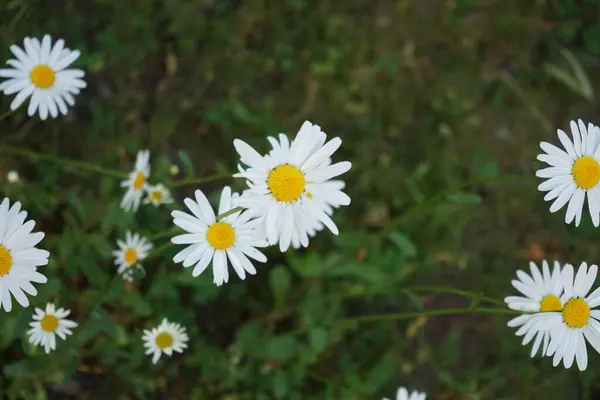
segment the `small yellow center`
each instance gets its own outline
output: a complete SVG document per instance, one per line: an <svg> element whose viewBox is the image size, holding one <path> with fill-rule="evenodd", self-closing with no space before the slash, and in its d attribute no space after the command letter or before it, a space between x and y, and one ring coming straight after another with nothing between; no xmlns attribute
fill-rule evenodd
<svg viewBox="0 0 600 400"><path fill-rule="evenodd" d="M55 316L51 315L45 315L41 321L41 329L47 332L51 332L55 331L58 326L58 320Z"/></svg>
<svg viewBox="0 0 600 400"><path fill-rule="evenodd" d="M134 180L133 185L134 189L139 190L143 188L145 181L146 178L143 172L138 172Z"/></svg>
<svg viewBox="0 0 600 400"><path fill-rule="evenodd" d="M216 222L209 227L207 231L207 240L211 246L215 249L220 250L224 250L229 248L234 245L235 239L235 232L233 228L229 224L222 222Z"/></svg>
<svg viewBox="0 0 600 400"><path fill-rule="evenodd" d="M152 200L159 201L162 199L162 192L158 190L156 190L151 192L150 196Z"/></svg>
<svg viewBox="0 0 600 400"><path fill-rule="evenodd" d="M306 183L304 175L298 168L288 164L284 164L274 168L270 172L267 179L267 184L271 193L278 201L285 202L297 201L305 190Z"/></svg>
<svg viewBox="0 0 600 400"><path fill-rule="evenodd" d="M0 277L4 276L9 273L12 267L12 256L9 250L4 247L5 246L0 245Z"/></svg>
<svg viewBox="0 0 600 400"><path fill-rule="evenodd" d="M584 299L580 298L572 298L566 302L562 311L563 319L567 326L571 328L581 328L586 325L590 317L590 308L587 304Z"/></svg>
<svg viewBox="0 0 600 400"><path fill-rule="evenodd" d="M600 180L600 165L592 156L585 156L577 159L573 164L571 172L577 186L583 189L590 189L596 186Z"/></svg>
<svg viewBox="0 0 600 400"><path fill-rule="evenodd" d="M544 312L553 311L560 311L562 308L562 304L560 300L557 296L553 295L545 295L540 302L540 311Z"/></svg>
<svg viewBox="0 0 600 400"><path fill-rule="evenodd" d="M137 252L136 250L132 248L129 248L125 251L124 256L125 262L128 264L132 264L136 262L137 260Z"/></svg>
<svg viewBox="0 0 600 400"><path fill-rule="evenodd" d="M55 74L54 70L47 65L40 64L36 66L31 70L30 74L30 78L33 84L39 88L44 89L49 88L54 85L55 81Z"/></svg>
<svg viewBox="0 0 600 400"><path fill-rule="evenodd" d="M169 333L163 332L156 336L155 341L158 348L163 349L170 347L173 343L173 337Z"/></svg>

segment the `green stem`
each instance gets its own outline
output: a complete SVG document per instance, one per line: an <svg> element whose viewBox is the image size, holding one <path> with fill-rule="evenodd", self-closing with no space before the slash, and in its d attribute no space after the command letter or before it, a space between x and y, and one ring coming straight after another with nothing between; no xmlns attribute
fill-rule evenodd
<svg viewBox="0 0 600 400"><path fill-rule="evenodd" d="M507 309L509 308L497 308L477 307L475 308L463 308L441 309L427 310L414 312L370 315L346 318L335 321L346 324L366 322L413 319L413 318L435 316L450 315L469 314L473 313L492 314L517 315L523 314L523 312Z"/></svg>
<svg viewBox="0 0 600 400"><path fill-rule="evenodd" d="M15 110L10 110L0 115L0 121L1 121L11 115Z"/></svg>
<svg viewBox="0 0 600 400"><path fill-rule="evenodd" d="M232 177L233 173L229 172L221 173L206 177L198 178L194 178L184 179L177 181L172 182L171 187L178 187L188 185L205 183L218 180L230 178Z"/></svg>
<svg viewBox="0 0 600 400"><path fill-rule="evenodd" d="M51 155L39 153L32 151L16 147L6 145L2 145L0 148L0 152L5 152L25 157L36 160L45 161L54 163L77 169L81 169L113 177L127 179L128 174L120 171L108 169L94 164L82 161L69 159Z"/></svg>
<svg viewBox="0 0 600 400"><path fill-rule="evenodd" d="M216 217L217 221L218 221L228 216L238 212L241 211L242 211L246 208L240 207L236 207L226 212L221 214Z"/></svg>

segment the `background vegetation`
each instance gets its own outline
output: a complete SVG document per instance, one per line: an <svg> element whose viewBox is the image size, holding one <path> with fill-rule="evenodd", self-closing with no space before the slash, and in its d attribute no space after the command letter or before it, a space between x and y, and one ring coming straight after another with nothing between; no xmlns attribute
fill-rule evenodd
<svg viewBox="0 0 600 400"><path fill-rule="evenodd" d="M533 177L539 140L555 141L555 128L567 129L569 119L582 117L598 123L595 93L600 53L600 0L398 0L219 0L52 0L5 0L0 7L0 59L9 59L8 45L48 32L83 52L76 66L86 69L88 86L67 118L43 122L20 111L0 122L0 191L14 201L21 201L47 236L43 243L53 256L45 272L50 278L33 302L37 307L50 300L71 308L80 328L50 356L29 346L24 334L33 310L18 308L0 317L0 397L15 399L257 399L378 399L392 396L399 384L428 392L430 399L595 399L599 356L594 353L584 374L552 367L549 359L532 359L506 324L509 316L468 314L403 320L352 318L474 305L471 300L451 293L433 293L431 286L453 287L501 299L514 292L509 281L529 260L552 259L574 263L599 261L598 235L588 217L579 228L564 225L564 211L551 216ZM209 273L192 280L190 271L170 262L176 249L169 245L170 216L168 208L143 207L136 215L124 215L119 209L119 179L55 161L54 157L80 160L127 172L139 148L152 151L153 182L164 181L173 189L177 206L198 187L214 197L230 179L197 184L194 180L234 170L237 161L231 141L237 136L266 151L266 134L295 133L305 118L345 141L336 158L352 160L353 168L345 177L352 204L335 215L342 234L321 233L306 250L280 255L275 247L269 252L270 262L251 278L216 288ZM128 228L146 234L160 248L146 264L147 277L131 285L124 284L112 263L111 251ZM153 366L143 352L140 331L165 317L189 327L190 351ZM11 185L4 178L9 170L18 169L23 181ZM11 99L0 97L0 112L7 110ZM173 162L181 167L178 176L168 174Z"/></svg>

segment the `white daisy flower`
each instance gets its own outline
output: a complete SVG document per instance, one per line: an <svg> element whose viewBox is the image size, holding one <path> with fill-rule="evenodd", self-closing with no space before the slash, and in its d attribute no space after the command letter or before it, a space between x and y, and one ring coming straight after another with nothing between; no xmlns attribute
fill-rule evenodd
<svg viewBox="0 0 600 400"><path fill-rule="evenodd" d="M147 150L142 150L137 153L135 167L133 171L129 173L129 178L121 182L121 187L127 188L121 203L121 207L126 211L136 211L141 203L142 197L148 186L147 180L150 175L150 152Z"/></svg>
<svg viewBox="0 0 600 400"><path fill-rule="evenodd" d="M255 247L267 247L268 243L263 238L258 229L260 221L251 219L251 214L246 212L237 212L217 221L215 214L207 198L199 189L195 191L195 200L187 198L183 201L193 215L178 211L172 211L175 224L189 233L176 236L171 239L172 243L189 245L177 254L173 260L176 264L182 262L185 269L195 264L192 274L195 277L201 274L212 261L214 279L214 283L219 286L229 281L228 260L241 280L245 279L246 272L252 275L256 274L256 270L249 258L264 263L268 258ZM221 194L218 210L218 216L234 208L233 203L238 198L237 194L232 195L230 187L225 187Z"/></svg>
<svg viewBox="0 0 600 400"><path fill-rule="evenodd" d="M45 311L36 307L33 317L33 322L30 322L31 329L27 333L29 337L29 342L34 345L43 347L46 353L56 349L56 336L60 337L64 341L68 335L72 335L71 329L79 325L75 322L65 318L70 314L70 310L62 308L56 309L55 305L51 303L47 303Z"/></svg>
<svg viewBox="0 0 600 400"><path fill-rule="evenodd" d="M339 233L337 227L331 218L319 205L319 201L326 201L331 204L346 205L350 204L350 198L340 190L334 189L326 184L332 178L347 172L351 167L351 163L346 161L328 166L328 159L341 145L341 138L334 138L325 144L326 135L318 126L305 121L288 149L283 139L278 147L274 146L273 151L268 155L263 157L247 144L239 139L234 140L234 145L240 157L240 161L250 167L245 170L240 167L240 173L233 176L246 178L249 187L238 201L239 205L264 221L266 233L270 244L278 243L281 251L288 250L295 230L303 247L308 246L308 237L305 225L306 218L314 218L325 225L335 234Z"/></svg>
<svg viewBox="0 0 600 400"><path fill-rule="evenodd" d="M519 270L517 272L518 280L513 280L512 285L525 296L509 296L504 299L510 309L528 312L560 311L563 305L560 298L563 293L563 282L559 262L554 262L554 270L550 273L548 262L544 259L541 273L534 262L529 263L531 275ZM541 344L542 346L542 356L546 353L550 339L549 331L540 329L537 325L539 321L535 318L535 314L525 314L515 318L508 322L508 327L521 327L516 331L516 336L524 336L522 344L527 345L534 337L535 340L531 350L531 357L535 356Z"/></svg>
<svg viewBox="0 0 600 400"><path fill-rule="evenodd" d="M410 394L407 389L403 387L400 387L397 391L395 400L426 400L426 394L415 391L414 391ZM383 400L389 400L388 398L384 398Z"/></svg>
<svg viewBox="0 0 600 400"><path fill-rule="evenodd" d="M561 298L563 309L559 312L550 312L536 314L538 329L550 331L550 342L547 352L547 356L553 356L553 365L557 366L562 361L565 368L570 368L575 360L580 371L587 369L588 359L586 341L598 352L600 352L600 311L593 309L600 305L600 287L588 295L597 275L597 265L591 265L588 271L587 264L583 262L574 277L574 268L570 265L565 265L562 271L562 277L564 288L564 293Z"/></svg>
<svg viewBox="0 0 600 400"><path fill-rule="evenodd" d="M173 351L182 353L185 348L187 348L187 343L189 339L185 328L178 324L169 322L165 319L163 319L160 325L150 330L144 330L142 339L144 340L145 354L149 355L152 354L152 361L155 365L163 353L170 357L173 353Z"/></svg>
<svg viewBox="0 0 600 400"><path fill-rule="evenodd" d="M144 271L139 264L149 253L153 246L148 239L138 234L133 234L127 231L125 241L117 240L118 250L113 251L113 255L115 258L115 264L118 268L117 273L121 275L125 280L132 281L136 270Z"/></svg>
<svg viewBox="0 0 600 400"><path fill-rule="evenodd" d="M73 106L75 102L73 95L77 95L87 85L84 80L85 72L79 69L67 69L80 55L79 51L65 48L63 39L58 40L52 45L51 35L45 35L41 41L36 38L25 37L23 48L13 44L10 49L16 59L11 59L6 62L12 69L0 69L0 77L9 78L0 84L0 90L6 95L17 94L10 106L11 110L17 109L30 96L28 115L33 116L37 111L42 120L47 119L48 115L55 119L60 114L64 115L68 113L68 106Z"/></svg>
<svg viewBox="0 0 600 400"><path fill-rule="evenodd" d="M12 170L7 173L7 181L10 183L18 183L20 179L18 172L14 170Z"/></svg>
<svg viewBox="0 0 600 400"><path fill-rule="evenodd" d="M147 196L144 200L144 205L149 203L157 207L162 204L167 204L174 203L170 191L162 184L158 184L156 185L148 185L146 190Z"/></svg>
<svg viewBox="0 0 600 400"><path fill-rule="evenodd" d="M25 222L28 212L20 210L21 205L18 201L10 207L9 201L6 197L0 205L0 308L8 312L12 309L11 294L20 305L26 307L30 304L25 292L31 296L37 295L37 290L31 283L47 283L47 278L37 271L37 267L47 265L48 263L49 252L35 247L45 236L42 232L31 233L36 223L32 220Z"/></svg>
<svg viewBox="0 0 600 400"><path fill-rule="evenodd" d="M572 142L565 132L559 129L558 136L565 150L560 149L549 143L541 142L540 147L546 153L538 155L537 159L551 166L537 171L536 176L548 179L538 186L539 191L547 192L543 200L549 201L554 200L550 208L550 212L556 212L568 203L565 221L568 224L575 220L575 225L579 227L584 201L587 195L588 207L594 226L598 227L600 223L600 150L598 140L599 128L591 123L586 127L582 120L571 121L570 126L573 137Z"/></svg>

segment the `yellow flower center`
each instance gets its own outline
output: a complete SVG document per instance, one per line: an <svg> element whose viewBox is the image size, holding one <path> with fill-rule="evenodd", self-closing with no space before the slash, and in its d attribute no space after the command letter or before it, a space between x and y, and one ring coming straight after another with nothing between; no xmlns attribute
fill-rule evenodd
<svg viewBox="0 0 600 400"><path fill-rule="evenodd" d="M150 195L151 198L156 201L160 201L162 198L162 192L157 190L156 191L152 191Z"/></svg>
<svg viewBox="0 0 600 400"><path fill-rule="evenodd" d="M215 249L220 250L224 250L229 248L234 245L235 239L235 232L233 228L229 224L222 222L216 222L209 227L207 231L207 240L211 246Z"/></svg>
<svg viewBox="0 0 600 400"><path fill-rule="evenodd" d="M49 88L54 85L55 81L55 74L54 70L47 65L40 64L36 66L31 70L30 74L30 78L33 84L39 88L44 89Z"/></svg>
<svg viewBox="0 0 600 400"><path fill-rule="evenodd" d="M581 328L586 325L590 317L590 308L587 304L584 299L580 298L572 298L566 302L562 311L563 319L567 326L571 328Z"/></svg>
<svg viewBox="0 0 600 400"><path fill-rule="evenodd" d="M136 250L132 248L129 248L125 251L124 256L125 262L128 264L132 264L136 262L137 260L137 252Z"/></svg>
<svg viewBox="0 0 600 400"><path fill-rule="evenodd" d="M0 245L0 277L4 276L9 273L12 267L12 256L9 250L4 247L5 246Z"/></svg>
<svg viewBox="0 0 600 400"><path fill-rule="evenodd" d="M553 295L545 295L540 302L540 311L544 312L553 311L560 311L562 308L562 304L560 300L557 296Z"/></svg>
<svg viewBox="0 0 600 400"><path fill-rule="evenodd" d="M592 156L585 156L577 159L573 164L571 172L577 186L583 189L590 189L596 186L600 180L600 165Z"/></svg>
<svg viewBox="0 0 600 400"><path fill-rule="evenodd" d="M304 175L298 168L288 164L284 164L274 168L270 172L267 179L267 184L271 193L278 201L285 202L297 201L305 190L306 183Z"/></svg>
<svg viewBox="0 0 600 400"><path fill-rule="evenodd" d="M138 190L142 189L142 188L144 185L146 177L145 177L144 173L140 172L138 172L134 180L133 185L134 189Z"/></svg>
<svg viewBox="0 0 600 400"><path fill-rule="evenodd" d="M155 341L158 348L163 349L170 347L173 343L173 337L169 333L163 332L156 336Z"/></svg>
<svg viewBox="0 0 600 400"><path fill-rule="evenodd" d="M41 321L41 329L47 332L53 332L58 326L58 320L55 316L51 315L45 315Z"/></svg>

